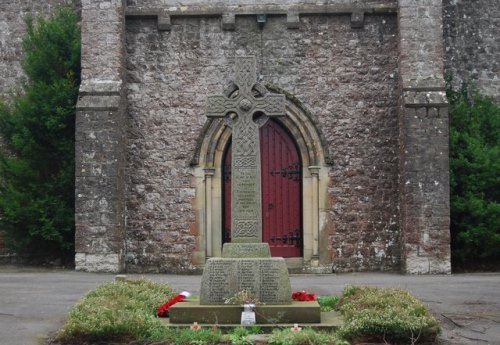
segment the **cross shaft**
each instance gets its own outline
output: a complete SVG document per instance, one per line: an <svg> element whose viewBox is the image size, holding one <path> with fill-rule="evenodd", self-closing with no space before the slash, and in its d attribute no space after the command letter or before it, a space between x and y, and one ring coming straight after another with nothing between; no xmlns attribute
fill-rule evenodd
<svg viewBox="0 0 500 345"><path fill-rule="evenodd" d="M207 98L206 116L210 118L227 118L226 123L232 127L232 156L231 225L231 232L232 242L262 242L262 224L260 170L260 151L259 128L270 117L285 116L285 99L284 95L266 93L265 88L256 82L255 57L236 58L234 83L237 89L230 95L214 95ZM257 112L264 115L263 121L254 121L254 116Z"/></svg>

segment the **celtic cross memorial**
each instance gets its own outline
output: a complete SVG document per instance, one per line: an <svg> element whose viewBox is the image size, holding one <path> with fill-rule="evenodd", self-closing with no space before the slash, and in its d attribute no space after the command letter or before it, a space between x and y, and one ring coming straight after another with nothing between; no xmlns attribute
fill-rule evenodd
<svg viewBox="0 0 500 345"><path fill-rule="evenodd" d="M226 124L232 127L232 143L233 143L231 168L232 178L231 203L231 241L235 243L254 243L262 241L262 230L260 172L260 150L259 129L270 117L285 116L285 95L269 94L263 86L256 82L256 65L254 57L235 58L235 75L233 87L224 95L208 96L206 116L210 118L225 118Z"/></svg>
<svg viewBox="0 0 500 345"><path fill-rule="evenodd" d="M231 243L224 243L222 257L209 258L205 264L200 291L200 305L223 304L225 300L244 290L250 290L258 297L259 301L270 304L289 304L291 293L290 283L286 263L283 258L271 257L269 244L262 241L261 192L259 128L271 117L285 116L285 96L268 93L264 86L256 82L256 65L254 57L235 58L235 76L233 82L223 95L208 96L206 114L210 118L223 118L227 125L232 128L232 140Z"/></svg>

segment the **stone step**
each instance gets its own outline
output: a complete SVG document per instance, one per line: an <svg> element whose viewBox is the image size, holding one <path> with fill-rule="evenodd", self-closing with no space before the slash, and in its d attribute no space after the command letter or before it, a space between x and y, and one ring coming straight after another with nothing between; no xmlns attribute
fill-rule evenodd
<svg viewBox="0 0 500 345"><path fill-rule="evenodd" d="M321 312L321 323L297 323L302 327L307 327L318 330L330 331L338 329L339 327L343 325L343 320L339 313L334 311L327 312ZM195 322L199 324L201 328L212 329L215 327L222 330L229 330L237 327L241 327L239 319L237 323L202 323L195 321L189 323L171 323L170 318L161 318L162 322L169 327L173 327L186 328L191 326ZM262 332L267 333L271 333L274 328L292 328L295 323L270 323L268 324L258 324ZM240 309L240 316L241 314L241 307Z"/></svg>
<svg viewBox="0 0 500 345"><path fill-rule="evenodd" d="M170 308L169 312L171 324L191 324L196 321L199 324L234 324L238 325L241 321L241 313L244 309L239 305L200 305L199 301L193 300L188 300L174 305ZM290 304L284 305L278 305L264 304L256 306L256 323L259 325L290 324L321 324L321 314L320 307L317 301L307 302L300 302L294 301Z"/></svg>

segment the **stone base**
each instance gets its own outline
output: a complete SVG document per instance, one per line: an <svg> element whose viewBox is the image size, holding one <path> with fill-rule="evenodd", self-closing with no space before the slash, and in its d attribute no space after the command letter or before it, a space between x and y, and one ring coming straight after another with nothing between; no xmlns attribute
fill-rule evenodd
<svg viewBox="0 0 500 345"><path fill-rule="evenodd" d="M201 324L241 324L241 313L244 309L239 305L202 305L197 301L185 301L175 304L169 309L170 321L171 324L191 324L194 322ZM321 317L320 306L316 301L310 302L297 302L295 301L288 305L256 305L256 324L295 323L306 324L321 323Z"/></svg>
<svg viewBox="0 0 500 345"><path fill-rule="evenodd" d="M248 290L255 294L259 301L266 304L289 304L291 301L291 289L287 266L283 258L275 257L269 258L212 258L207 261L204 270L201 283L200 305L224 304L225 300L236 295L243 290Z"/></svg>
<svg viewBox="0 0 500 345"><path fill-rule="evenodd" d="M227 258L267 258L271 257L270 247L268 243L225 243L223 246L223 253L222 257Z"/></svg>
<svg viewBox="0 0 500 345"><path fill-rule="evenodd" d="M442 258L438 258L430 256L419 256L414 253L406 256L404 264L405 264L404 273L407 274L416 274L420 275L427 274L451 274L451 261L449 255Z"/></svg>
<svg viewBox="0 0 500 345"><path fill-rule="evenodd" d="M119 254L98 254L76 253L75 256L75 270L79 271L96 272L102 272L117 273L121 271L121 267L120 258Z"/></svg>

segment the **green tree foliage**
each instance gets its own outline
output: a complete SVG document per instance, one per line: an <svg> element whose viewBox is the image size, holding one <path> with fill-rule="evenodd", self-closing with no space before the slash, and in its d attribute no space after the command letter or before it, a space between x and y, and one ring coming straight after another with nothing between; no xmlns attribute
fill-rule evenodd
<svg viewBox="0 0 500 345"><path fill-rule="evenodd" d="M31 18L26 19L27 34L23 42L24 53L23 68L27 77L20 92L9 101L0 103L0 135L4 140L6 148L0 155L0 228L6 231L9 246L22 256L37 260L43 259L66 258L72 256L74 237L74 134L75 108L80 80L80 33L77 23L77 16L71 8L59 7L49 19L40 18L35 21Z"/></svg>
<svg viewBox="0 0 500 345"><path fill-rule="evenodd" d="M481 268L487 266L498 267L500 259L500 107L489 98L482 96L475 90L471 91L465 87L459 91L448 90L448 97L450 101L450 161L451 215L452 253L454 265L459 268Z"/></svg>

